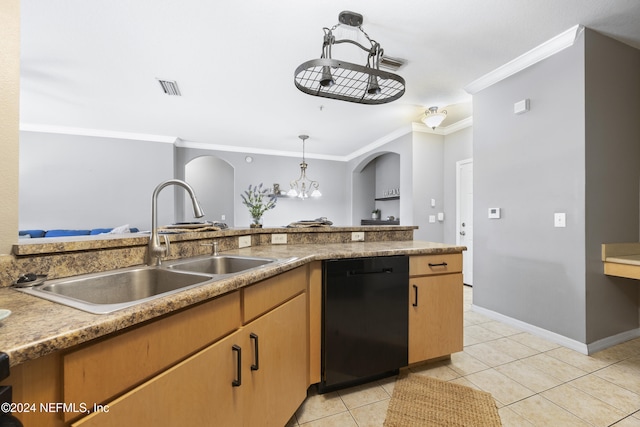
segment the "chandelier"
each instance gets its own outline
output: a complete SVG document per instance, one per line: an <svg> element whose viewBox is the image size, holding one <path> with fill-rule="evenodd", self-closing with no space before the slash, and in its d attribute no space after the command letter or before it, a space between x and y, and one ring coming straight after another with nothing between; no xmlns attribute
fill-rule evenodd
<svg viewBox="0 0 640 427"><path fill-rule="evenodd" d="M306 177L307 164L305 160L305 141L310 137L307 135L299 135L299 137L302 141L303 147L302 163L300 163L300 177L290 183L290 189L287 193L287 196L293 197L297 197L301 199L306 199L310 196L316 198L320 197L322 195L319 189L319 183Z"/></svg>
<svg viewBox="0 0 640 427"><path fill-rule="evenodd" d="M403 78L395 74L379 70L380 61L383 55L383 50L379 43L369 37L362 27L363 17L357 13L344 11L339 14L339 23L330 28L323 28L324 33L321 58L303 62L295 71L295 84L298 89L310 95L364 104L384 104L398 99L405 93L405 82ZM341 43L350 43L367 52L366 64L359 65L331 58L333 45ZM341 25L359 29L369 42L371 47L366 47L356 41L345 38L336 40L333 31Z"/></svg>

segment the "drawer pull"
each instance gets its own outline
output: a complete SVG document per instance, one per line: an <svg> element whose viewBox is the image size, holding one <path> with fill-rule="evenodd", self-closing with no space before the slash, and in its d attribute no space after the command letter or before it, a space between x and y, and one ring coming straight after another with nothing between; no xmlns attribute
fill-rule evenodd
<svg viewBox="0 0 640 427"><path fill-rule="evenodd" d="M414 294L414 300L413 307L417 307L418 305L418 289L417 285L413 284Z"/></svg>
<svg viewBox="0 0 640 427"><path fill-rule="evenodd" d="M446 267L448 264L445 262L441 262L443 263L428 263L428 266L431 267Z"/></svg>
<svg viewBox="0 0 640 427"><path fill-rule="evenodd" d="M237 352L237 366L236 377L237 378L232 381L232 385L233 387L237 387L241 385L241 371L242 367L241 360L241 351L242 351L240 346L234 344L232 347L232 351Z"/></svg>
<svg viewBox="0 0 640 427"><path fill-rule="evenodd" d="M254 340L255 363L251 365L251 370L255 370L253 371L259 370L259 359L258 346L259 348L258 341L258 335L254 333L250 333L250 339Z"/></svg>

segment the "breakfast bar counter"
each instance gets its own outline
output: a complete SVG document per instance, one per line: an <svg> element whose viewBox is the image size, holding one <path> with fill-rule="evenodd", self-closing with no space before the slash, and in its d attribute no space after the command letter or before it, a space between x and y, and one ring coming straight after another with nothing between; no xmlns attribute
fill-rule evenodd
<svg viewBox="0 0 640 427"><path fill-rule="evenodd" d="M277 258L281 261L250 272L237 274L171 295L108 314L93 314L25 294L6 286L0 288L0 308L11 310L12 315L0 322L0 351L8 354L12 366L113 333L138 324L158 318L277 275L314 261L326 259L398 255L460 253L465 247L437 243L407 240L396 241L386 241L335 243L282 244L268 244L225 250L223 255L234 255ZM75 256L72 251L69 256Z"/></svg>

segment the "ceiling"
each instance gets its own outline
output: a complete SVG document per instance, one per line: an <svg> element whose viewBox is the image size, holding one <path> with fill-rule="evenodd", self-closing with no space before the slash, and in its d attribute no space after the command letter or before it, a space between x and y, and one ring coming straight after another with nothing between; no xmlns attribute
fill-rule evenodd
<svg viewBox="0 0 640 427"><path fill-rule="evenodd" d="M184 0L30 0L21 2L21 122L24 128L54 128L73 133L119 132L180 138L188 144L261 153L300 153L299 133L309 134L305 149L310 157L345 159L363 148L419 123L425 109L431 106L447 107L449 114L442 129L471 116L471 97L463 88L468 84L579 23L640 49L640 0L402 0L395 2L372 0L276 1L252 0L230 1ZM406 92L401 99L384 105L362 105L306 95L294 86L294 70L303 62L320 57L324 27L333 27L344 9L364 15L363 29L382 46L386 55L408 61L398 72L406 80ZM177 80L182 97L165 95L156 79ZM354 55L353 45L344 44L333 47L333 58Z"/></svg>

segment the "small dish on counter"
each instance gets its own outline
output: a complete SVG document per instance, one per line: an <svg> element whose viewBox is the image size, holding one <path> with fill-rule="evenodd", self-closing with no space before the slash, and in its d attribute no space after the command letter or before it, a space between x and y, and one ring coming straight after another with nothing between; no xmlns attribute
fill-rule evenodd
<svg viewBox="0 0 640 427"><path fill-rule="evenodd" d="M11 312L10 310L6 309L0 309L0 321L1 321L10 316Z"/></svg>

